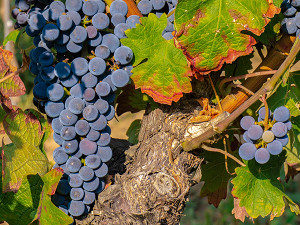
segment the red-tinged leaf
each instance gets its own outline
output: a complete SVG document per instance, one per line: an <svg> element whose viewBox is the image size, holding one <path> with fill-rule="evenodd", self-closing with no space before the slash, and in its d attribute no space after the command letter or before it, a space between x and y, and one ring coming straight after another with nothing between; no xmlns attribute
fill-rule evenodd
<svg viewBox="0 0 300 225"><path fill-rule="evenodd" d="M164 13L159 19L155 14L149 14L149 16L140 19L141 23L136 28L125 31L128 38L121 39L121 41L124 45L129 47L133 50L135 57L133 73L131 77L134 82L136 89L141 88L141 91L151 96L155 102L171 105L173 101L176 102L183 96L183 93L188 93L192 91L190 80L191 72L186 59L181 50L177 49L174 45L173 40L167 41L162 36L163 31L167 25L167 18Z"/></svg>
<svg viewBox="0 0 300 225"><path fill-rule="evenodd" d="M204 184L201 190L200 197L208 197L208 204L212 204L216 207L218 207L222 199L225 199L227 195L227 188L229 179L233 177L230 175L226 169L225 164L225 158L222 154L213 152L205 151L204 154L204 158L206 163L201 165L202 176L201 181L204 181ZM227 163L229 171L233 171L236 167L236 163L229 159Z"/></svg>
<svg viewBox="0 0 300 225"><path fill-rule="evenodd" d="M28 112L24 112L20 109L9 112L4 119L3 123L6 134L7 134L12 142L12 144L3 146L2 153L2 180L3 186L2 188L4 192L9 191L17 191L21 185L22 181L27 175L36 174L43 175L47 173L50 165L46 156L41 152L40 146L44 133L41 129L41 124L34 114Z"/></svg>
<svg viewBox="0 0 300 225"><path fill-rule="evenodd" d="M176 38L178 47L183 51L190 63L197 73L201 74L206 74L212 71L220 70L224 63L231 63L236 60L239 56L248 55L253 51L252 47L256 42L254 38L248 35L242 33L242 31L249 31L257 35L261 35L264 31L266 25L274 15L281 11L274 5L272 0L204 0L180 0L177 6L175 14L175 26L177 31Z"/></svg>
<svg viewBox="0 0 300 225"><path fill-rule="evenodd" d="M37 212L33 221L32 222L38 221L39 224L44 225L68 225L72 223L73 219L67 215L53 204L51 200L51 196L55 193L58 183L61 178L63 174L63 170L59 168L57 168L52 170L42 177L44 184L41 194L39 205L37 209Z"/></svg>
<svg viewBox="0 0 300 225"><path fill-rule="evenodd" d="M6 97L10 97L19 96L25 94L26 89L24 84L20 78L18 74L16 74L13 76L5 80L1 80L2 79L6 77L4 76L8 76L17 71L17 67L13 65L13 53L0 47L0 93L4 96Z"/></svg>
<svg viewBox="0 0 300 225"><path fill-rule="evenodd" d="M245 209L245 207L240 207L240 199L234 198L234 207L232 211L232 213L236 219L238 219L242 221L243 223L247 217L251 219L252 221L254 220L250 217L249 216Z"/></svg>

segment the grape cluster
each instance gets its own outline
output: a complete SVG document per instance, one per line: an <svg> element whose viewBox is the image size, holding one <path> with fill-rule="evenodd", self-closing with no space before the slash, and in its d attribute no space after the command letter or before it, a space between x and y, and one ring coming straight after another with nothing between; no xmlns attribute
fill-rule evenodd
<svg viewBox="0 0 300 225"><path fill-rule="evenodd" d="M281 10L283 14L285 17L282 22L281 25L283 32L292 35L296 34L296 36L300 36L300 0L284 0L281 6Z"/></svg>
<svg viewBox="0 0 300 225"><path fill-rule="evenodd" d="M113 119L115 114L114 103L116 90L125 86L130 80L132 67L133 53L129 47L121 45L120 39L126 38L125 30L135 27L139 20L139 16L130 16L126 19L128 8L125 2L121 0L115 0L110 7L110 14L106 12L106 4L101 0L75 0L57 1L39 0L46 4L40 7L40 3L21 0L16 0L16 6L13 13L22 9L22 13L26 14L25 30L29 37L33 37L35 48L30 51L30 71L36 75L33 88L34 102L40 111L45 112L51 122L54 132L53 139L61 146L54 150L53 155L55 163L54 168L61 167L64 171L64 175L58 185L56 193L52 197L52 201L63 211L72 216L77 217L89 212L96 198L96 194L101 192L105 186L104 177L108 172L107 162L112 158L112 150L109 146L111 138L111 132L108 122ZM22 6L26 3L27 7ZM19 20L17 15L17 24Z"/></svg>
<svg viewBox="0 0 300 225"><path fill-rule="evenodd" d="M175 8L178 2L178 0L141 0L138 4L137 6L138 8L144 16L146 16L150 13L155 13L157 17L159 17L164 13L169 14L167 26L163 32L162 31L162 35L166 40L170 40L174 37L173 34L174 30L175 32L174 25L174 16Z"/></svg>
<svg viewBox="0 0 300 225"><path fill-rule="evenodd" d="M266 114L266 110L263 106L259 111L258 123L257 121L256 123L254 118L250 116L245 116L241 119L240 123L241 127L245 130L243 137L245 143L240 146L239 150L239 154L242 159L246 160L250 160L255 159L258 163L263 164L267 163L270 159L270 155L279 155L282 151L284 146L286 146L289 140L287 133L292 128L292 124L289 120L290 116L290 110L283 106L280 106L274 110L273 117L271 111L268 112L269 117L267 118L268 122L268 127L264 129L264 122Z"/></svg>

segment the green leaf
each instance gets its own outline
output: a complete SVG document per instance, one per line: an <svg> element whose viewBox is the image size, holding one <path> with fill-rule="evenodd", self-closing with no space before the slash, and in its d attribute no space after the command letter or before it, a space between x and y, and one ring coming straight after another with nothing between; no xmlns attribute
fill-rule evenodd
<svg viewBox="0 0 300 225"><path fill-rule="evenodd" d="M300 213L298 205L293 202L284 192L283 184L278 179L280 176L280 170L285 159L285 150L280 156L272 156L269 162L263 165L259 164L253 160L246 162L247 166L245 167L237 167L236 172L237 176L232 181L233 186L232 195L236 198L240 199L240 207L244 207L251 218L256 218L259 216L265 217L269 215L271 220L275 217L280 217L283 213L287 204L290 207L291 211L296 213L297 215Z"/></svg>
<svg viewBox="0 0 300 225"><path fill-rule="evenodd" d="M3 42L3 46L4 46L8 43L7 42L11 41L15 43L16 43L18 37L20 33L20 30L14 30L8 34L5 38Z"/></svg>
<svg viewBox="0 0 300 225"><path fill-rule="evenodd" d="M3 121L5 132L13 143L8 145L3 146L2 152L3 156L2 161L3 166L2 169L2 173L3 191L17 191L22 183L22 179L28 175L37 173L42 176L48 172L50 165L46 156L42 152L39 146L40 146L44 133L41 129L40 121L30 112L24 112L20 109L17 110L9 112Z"/></svg>
<svg viewBox="0 0 300 225"><path fill-rule="evenodd" d="M26 177L23 181L21 186L17 193L10 192L3 194L0 190L0 221L5 221L12 225L26 225L30 224L34 220L38 220L40 224L59 224L63 225L67 224L71 224L73 220L56 207L51 201L51 195L53 195L56 189L58 182L64 173L59 169L55 169L46 174L42 178L38 175L30 175Z"/></svg>
<svg viewBox="0 0 300 225"><path fill-rule="evenodd" d="M292 131L289 132L289 142L285 148L287 151L287 157L286 161L289 165L293 165L297 164L300 165L300 116L296 116L298 117L292 117L291 121L292 123Z"/></svg>
<svg viewBox="0 0 300 225"><path fill-rule="evenodd" d="M134 121L133 121L127 131L126 134L128 137L128 141L133 144L137 144L138 143L138 139L139 133L141 126L141 121L142 120L138 119Z"/></svg>
<svg viewBox="0 0 300 225"><path fill-rule="evenodd" d="M5 221L12 225L27 225L33 220L39 203L40 195L43 186L43 182L39 175L30 175L24 179L20 188L17 193L9 192L4 194L0 190L0 221Z"/></svg>
<svg viewBox="0 0 300 225"><path fill-rule="evenodd" d="M278 87L271 97L269 97L267 102L268 102L269 107L273 112L277 107L285 105L288 109L289 108L292 117L296 117L300 115L300 111L299 107L300 103L300 76L293 76L288 79L288 80L286 84L282 82Z"/></svg>
<svg viewBox="0 0 300 225"><path fill-rule="evenodd" d="M141 93L141 91L134 88L134 85L128 85L122 89L122 93L117 97L117 103L116 112L118 116L119 116L127 112L135 113L144 110L148 107L151 111L152 110L156 109L158 106L158 104L154 102L152 98L148 97L148 95Z"/></svg>
<svg viewBox="0 0 300 225"><path fill-rule="evenodd" d="M269 21L275 14L280 12L280 9L275 7L271 1L265 0L182 0L178 2L175 14L175 24L177 35L178 47L183 50L189 61L192 66L197 69L197 72L204 74L221 69L224 63L230 63L234 61L240 56L247 55L253 51L252 47L256 42L254 38L241 32L243 31L250 31L256 35L260 35L264 32L264 28Z"/></svg>
<svg viewBox="0 0 300 225"><path fill-rule="evenodd" d="M60 169L54 169L48 173L43 177L42 178L44 185L41 194L39 205L37 209L37 213L33 221L37 221L40 223L38 224L47 225L68 225L72 223L73 223L73 219L67 215L53 204L51 200L51 195L53 195L54 194L59 181L63 175L63 171Z"/></svg>
<svg viewBox="0 0 300 225"><path fill-rule="evenodd" d="M17 74L12 77L0 82L0 94L1 94L5 97L10 97L19 96L25 94L25 86L24 84L18 75L19 74ZM0 79L1 79L16 71L17 71L17 67L13 65L13 53L0 47Z"/></svg>
<svg viewBox="0 0 300 225"><path fill-rule="evenodd" d="M208 197L208 204L212 204L217 208L222 199L225 199L227 195L227 188L229 179L233 177L227 171L225 165L225 156L219 153L204 151L204 158L206 163L201 165L202 176L201 181L204 181L204 184L201 190L200 197ZM229 159L227 160L228 168L229 172L233 172L237 165L233 160Z"/></svg>
<svg viewBox="0 0 300 225"><path fill-rule="evenodd" d="M132 71L133 75L131 77L134 82L136 88L141 88L141 91L149 95L157 102L170 105L174 101L178 101L183 95L183 93L188 93L192 91L191 85L189 77L190 73L189 67L186 59L181 50L177 49L174 45L173 40L168 41L163 38L162 33L167 25L167 17L164 13L159 19L155 14L149 14L149 17L143 17L139 20L142 22L135 28L126 31L127 38L121 40L121 43L129 47L133 50L135 57L134 68Z"/></svg>

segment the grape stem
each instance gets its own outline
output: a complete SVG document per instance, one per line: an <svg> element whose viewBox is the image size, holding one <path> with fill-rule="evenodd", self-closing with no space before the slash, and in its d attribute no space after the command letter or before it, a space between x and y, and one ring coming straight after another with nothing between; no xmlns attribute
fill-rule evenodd
<svg viewBox="0 0 300 225"><path fill-rule="evenodd" d="M224 95L225 95L223 87L225 83L238 80L242 79L246 79L252 77L261 76L265 76L274 74L278 71L276 70L272 70L268 71L263 71L247 74L233 77L225 78L221 81L219 85L219 89L224 97Z"/></svg>
<svg viewBox="0 0 300 225"><path fill-rule="evenodd" d="M226 154L225 157L225 167L228 174L232 175L236 174L235 172L231 173L229 170L228 165L228 159ZM228 137L228 135L224 135L226 136L223 138L223 143L225 151L225 152L229 152L227 150L227 144L226 140ZM228 145L229 150L230 149L230 145Z"/></svg>
<svg viewBox="0 0 300 225"><path fill-rule="evenodd" d="M240 165L245 167L246 165L234 156L227 152L221 149L210 147L206 145L202 144L201 147L203 149L207 151L216 152L223 154L228 157L235 161L236 162Z"/></svg>
<svg viewBox="0 0 300 225"><path fill-rule="evenodd" d="M222 107L220 101L220 99L218 95L213 82L211 78L210 73L208 76L212 87L217 100L218 104L222 113L222 110L223 112Z"/></svg>
<svg viewBox="0 0 300 225"><path fill-rule="evenodd" d="M273 76L273 77L268 80L255 94L242 104L226 118L213 127L212 126L204 133L190 140L182 142L182 146L185 151L190 151L199 148L202 144L203 141L207 140L213 136L217 133L221 133L239 116L262 96L273 90L280 77L283 76L290 66L294 61L297 55L300 50L300 39L297 37L295 42L289 54L285 60L280 67Z"/></svg>
<svg viewBox="0 0 300 225"><path fill-rule="evenodd" d="M264 129L265 131L269 129L269 124L268 126L269 122L269 110L268 105L266 99L266 95L263 95L261 98L261 100L263 103L265 107L265 113L264 124L263 122L264 126Z"/></svg>
<svg viewBox="0 0 300 225"><path fill-rule="evenodd" d="M230 84L231 86L239 88L245 91L246 92L248 93L246 94L252 95L256 94L244 86L240 84Z"/></svg>

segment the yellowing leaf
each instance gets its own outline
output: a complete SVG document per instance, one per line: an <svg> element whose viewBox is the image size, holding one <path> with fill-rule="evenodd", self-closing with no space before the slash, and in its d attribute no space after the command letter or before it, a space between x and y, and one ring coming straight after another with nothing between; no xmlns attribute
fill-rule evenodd
<svg viewBox="0 0 300 225"><path fill-rule="evenodd" d="M149 95L157 102L171 105L173 101L177 102L183 95L183 93L188 93L192 91L189 75L191 75L187 61L181 50L177 49L174 45L173 40L167 41L162 36L163 31L167 25L167 18L164 13L159 19L155 14L149 14L149 16L140 19L141 23L137 27L126 32L127 38L120 40L123 44L129 47L133 50L135 57L134 68L132 71L133 75L131 77L134 82L136 88L141 88L141 91Z"/></svg>
<svg viewBox="0 0 300 225"><path fill-rule="evenodd" d="M36 117L30 112L24 112L20 109L9 112L3 122L5 131L13 143L8 145L3 146L2 151L3 158L2 159L2 175L3 191L18 191L24 177L33 174L38 174L42 176L47 173L50 165L48 160L39 147L44 133L42 132L40 123Z"/></svg>
<svg viewBox="0 0 300 225"><path fill-rule="evenodd" d="M280 12L279 8L275 7L272 0L182 0L178 2L175 14L175 25L177 33L176 38L178 47L183 50L192 67L200 74L204 74L221 69L224 63L230 63L234 61L240 56L246 55L252 52L252 47L256 42L253 37L242 33L242 31L252 31L255 35L259 35L263 32L266 25L275 14Z"/></svg>

